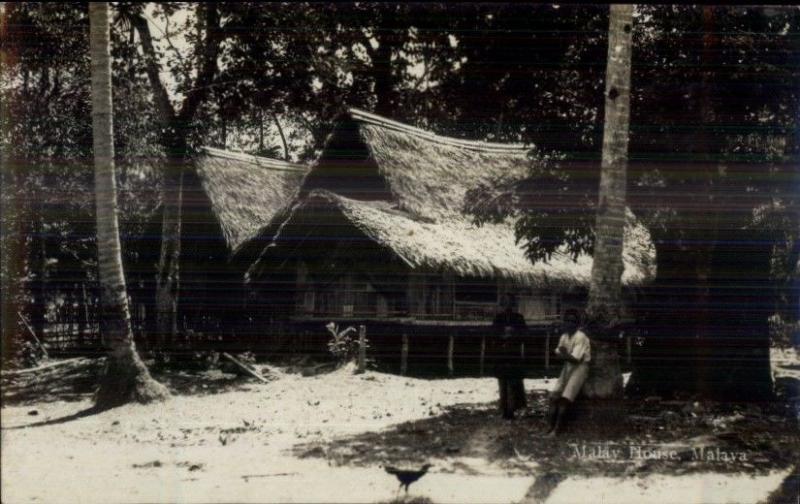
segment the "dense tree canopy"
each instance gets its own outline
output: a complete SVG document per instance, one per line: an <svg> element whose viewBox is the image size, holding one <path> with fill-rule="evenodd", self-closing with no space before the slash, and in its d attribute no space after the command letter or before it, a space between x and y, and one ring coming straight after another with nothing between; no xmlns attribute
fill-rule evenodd
<svg viewBox="0 0 800 504"><path fill-rule="evenodd" d="M165 96L179 111L189 104L195 111L171 127L185 136L187 151L208 143L310 162L319 151L335 118L348 107L359 107L453 136L529 143L541 169L522 182L502 181L474 192L472 210L479 222L516 214L518 238L535 260L566 244L574 254L591 250L599 166L608 11L605 6L508 4L262 4L243 2L230 4L114 3L113 55L116 120L115 140L120 159L121 202L129 221L144 221L158 202L161 173L134 161L168 155L163 102ZM692 283L695 288L670 294L707 307L713 279L723 273L726 239L736 232L768 247L773 277L788 285L797 261L797 152L799 11L795 8L644 6L637 9L634 27L629 205L647 223L658 248L659 286ZM73 230L92 220L89 205L89 173L86 162L89 146L87 19L85 4L7 4L4 8L2 93L4 165L4 213L4 252L21 241L30 242L35 225L63 233L53 246L77 250L84 241ZM28 242L21 265L3 260L4 278L28 278L44 263ZM789 289L777 290L768 310L788 312L796 303ZM65 215L46 212L48 201L74 209ZM696 328L719 315L700 309ZM31 217L43 200L46 218ZM153 85L154 70L164 89ZM142 36L146 28L153 51Z"/></svg>

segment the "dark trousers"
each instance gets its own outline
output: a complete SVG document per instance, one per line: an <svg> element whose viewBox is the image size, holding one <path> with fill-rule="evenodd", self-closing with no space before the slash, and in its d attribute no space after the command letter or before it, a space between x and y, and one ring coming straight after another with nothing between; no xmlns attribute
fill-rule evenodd
<svg viewBox="0 0 800 504"><path fill-rule="evenodd" d="M513 418L515 411L526 407L526 397L522 378L512 377L498 377L500 393L500 409L504 418Z"/></svg>

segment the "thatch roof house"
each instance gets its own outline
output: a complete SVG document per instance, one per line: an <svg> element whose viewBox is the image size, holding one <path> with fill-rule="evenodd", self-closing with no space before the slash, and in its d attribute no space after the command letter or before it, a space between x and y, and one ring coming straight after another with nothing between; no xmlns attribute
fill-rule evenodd
<svg viewBox="0 0 800 504"><path fill-rule="evenodd" d="M255 258L247 255L252 251L261 251L271 238L275 228L273 222L296 196L307 170L305 166L278 160L204 147L194 158L183 179L181 228L180 275L178 299L178 324L181 331L191 331L218 337L235 329L235 325L228 322L237 318L242 306L242 275ZM159 257L161 238L160 211L151 226L141 251L136 274L132 280L135 296L134 317L151 329L154 322L154 280Z"/></svg>
<svg viewBox="0 0 800 504"><path fill-rule="evenodd" d="M531 263L517 243L512 222L476 226L463 210L466 192L484 182L525 177L531 164L526 146L467 141L446 137L353 109L336 126L320 158L306 178L289 215L270 246L248 272L249 280L261 291L296 289L296 295L286 312L294 317L384 317L401 316L458 321L469 319L490 320L499 295L506 290L519 294L520 310L530 321L557 317L563 308L564 294L577 294L589 284L592 258L584 255L574 261L565 253L555 253L550 260ZM655 253L647 231L629 211L625 236L623 285L639 286L654 277Z"/></svg>
<svg viewBox="0 0 800 504"><path fill-rule="evenodd" d="M531 263L515 240L514 222L476 226L464 211L466 192L486 182L524 177L531 167L526 146L468 141L445 137L354 109L338 121L321 155L301 185L297 198L257 261L249 268L245 278L253 291L251 312L271 315L259 324L263 335L273 335L269 345L273 351L325 352L328 335L324 327L329 321L368 326L371 354L378 362L399 363L398 352L413 337L408 361L416 364L418 372L440 372L446 353L451 373L454 359L463 361L456 368L477 371L487 326L492 322L501 294L515 293L519 309L532 329L528 349L520 348L535 368L542 363L545 339L534 335L544 335L568 306L584 304L591 271L592 258L583 255L574 261L565 253L555 253L550 260ZM655 251L647 231L629 211L624 248L624 286L635 287L654 278Z"/></svg>

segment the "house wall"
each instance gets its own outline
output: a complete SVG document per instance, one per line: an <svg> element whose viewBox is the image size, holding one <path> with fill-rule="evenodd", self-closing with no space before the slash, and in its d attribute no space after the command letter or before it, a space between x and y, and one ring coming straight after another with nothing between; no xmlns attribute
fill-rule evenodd
<svg viewBox="0 0 800 504"><path fill-rule="evenodd" d="M544 323L559 320L562 306L569 306L562 302L562 295L552 290L520 287L495 279L459 277L449 273L435 274L408 270L386 282L376 281L374 276L353 264L343 270L332 278L326 276L318 280L305 261L298 261L296 267L296 289L294 293L294 318L385 318L408 317L419 320L478 321L491 321L497 312L502 295L508 293L514 294L517 300L517 309L529 323ZM386 292L385 285L402 284L404 291Z"/></svg>

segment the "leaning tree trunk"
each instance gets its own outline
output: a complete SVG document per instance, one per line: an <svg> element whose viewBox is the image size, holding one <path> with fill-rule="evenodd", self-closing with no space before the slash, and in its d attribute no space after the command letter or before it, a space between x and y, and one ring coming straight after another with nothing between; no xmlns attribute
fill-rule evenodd
<svg viewBox="0 0 800 504"><path fill-rule="evenodd" d="M114 407L132 401L146 402L167 397L167 389L152 378L135 350L130 321L125 282L123 274L117 216L117 204L114 169L114 160L110 50L108 4L104 2L91 2L90 7L90 33L93 143L94 149L97 241L100 287L100 326L101 336L108 351L107 365L96 395L96 406L100 408Z"/></svg>
<svg viewBox="0 0 800 504"><path fill-rule="evenodd" d="M183 176L185 164L185 148L180 141L174 140L169 142L170 150L165 168L162 201L163 210L161 246L156 285L155 301L156 307L156 331L158 339L157 354L161 359L171 349L178 331L177 319L180 272Z"/></svg>
<svg viewBox="0 0 800 504"><path fill-rule="evenodd" d="M588 334L592 340L592 362L590 376L583 390L588 397L607 398L620 396L622 392L622 378L616 343L609 336L613 336L614 322L621 319L623 312L621 282L623 267L622 255L626 204L626 178L629 134L631 62L633 5L611 5L610 17L605 99L605 118L599 198L596 223L596 238L587 312L590 324L595 329Z"/></svg>
<svg viewBox="0 0 800 504"><path fill-rule="evenodd" d="M182 106L177 110L172 105L166 87L161 81L156 46L151 35L148 20L142 15L133 15L130 20L139 37L144 58L146 72L152 88L163 133L161 143L166 150L167 159L162 196L163 211L162 240L158 271L155 300L156 308L156 330L161 351L169 350L171 342L177 334L177 321L181 244L182 179L187 166L188 140L197 111L206 100L218 70L217 61L224 36L220 27L220 14L214 3L202 3L198 8L198 16L204 19L205 38L196 77L189 91L185 94Z"/></svg>

